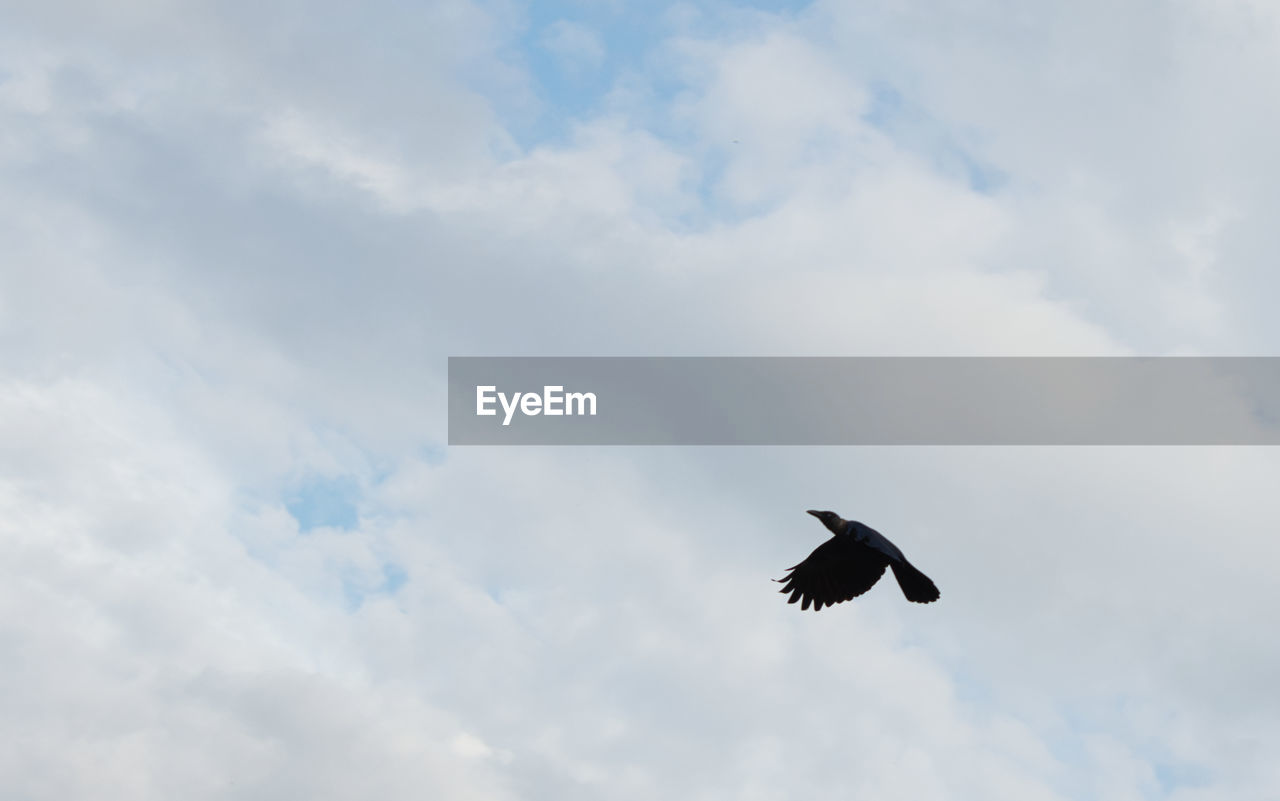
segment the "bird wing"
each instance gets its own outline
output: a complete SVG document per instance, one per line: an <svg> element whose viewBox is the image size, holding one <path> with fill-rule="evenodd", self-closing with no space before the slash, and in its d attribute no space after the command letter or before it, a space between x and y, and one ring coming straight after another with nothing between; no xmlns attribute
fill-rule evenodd
<svg viewBox="0 0 1280 801"><path fill-rule="evenodd" d="M780 592L792 594L787 603L795 603L802 599L802 609L808 609L811 603L816 610L849 600L866 592L881 578L889 561L883 554L847 537L833 537L814 550L804 561L788 569L788 575L778 581L784 585Z"/></svg>

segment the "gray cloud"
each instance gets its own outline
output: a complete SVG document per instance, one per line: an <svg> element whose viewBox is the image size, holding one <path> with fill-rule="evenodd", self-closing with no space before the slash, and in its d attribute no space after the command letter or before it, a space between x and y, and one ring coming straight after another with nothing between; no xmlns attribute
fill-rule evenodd
<svg viewBox="0 0 1280 801"><path fill-rule="evenodd" d="M558 141L519 147L507 117L527 112L535 80L510 53L522 23L505 7L447 3L421 12L388 7L276 9L150 4L102 12L73 4L4 13L0 211L0 647L6 653L0 778L15 798L121 797L650 798L656 797L1263 798L1275 796L1275 649L1264 632L1274 604L1274 456L1254 449L444 450L444 368L447 355L724 355L1265 353L1274 199L1265 182L1276 120L1257 80L1274 58L1274 25L1244 25L1237 7L1093 8L816 7L793 16L737 15L723 36L675 32L653 52L667 54ZM941 585L943 604L912 609L886 588L817 617L786 606L769 581L823 538L803 509L827 505L885 530ZM308 475L353 485L356 525L301 531L285 504ZM875 121L876 86L893 85L906 112L896 127ZM998 188L971 186L955 152L1008 176ZM384 565L404 569L402 586L385 587ZM951 141L945 159L920 143Z"/></svg>

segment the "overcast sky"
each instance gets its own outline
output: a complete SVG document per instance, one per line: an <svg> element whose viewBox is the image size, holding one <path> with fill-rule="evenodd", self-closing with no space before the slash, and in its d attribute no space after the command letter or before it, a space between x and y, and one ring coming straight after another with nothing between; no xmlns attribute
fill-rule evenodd
<svg viewBox="0 0 1280 801"><path fill-rule="evenodd" d="M1263 801L1280 797L1280 647L1276 635L1280 453L1262 448L446 448L445 358L466 355L1275 355L1280 284L1280 9L1254 0L1020 2L627 3L622 0L280 3L68 1L0 5L0 786L6 799L547 799L876 799ZM819 615L786 604L771 582L826 537L805 509L832 509L883 530L942 588L939 604L909 605L891 581Z"/></svg>

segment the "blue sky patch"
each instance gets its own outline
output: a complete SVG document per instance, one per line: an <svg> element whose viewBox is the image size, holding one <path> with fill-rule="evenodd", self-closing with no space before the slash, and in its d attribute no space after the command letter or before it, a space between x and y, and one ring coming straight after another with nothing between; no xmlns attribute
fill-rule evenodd
<svg viewBox="0 0 1280 801"><path fill-rule="evenodd" d="M890 137L900 147L925 157L938 172L964 182L972 191L982 194L992 194L1004 186L1010 177L1005 172L977 157L956 133L921 107L912 104L896 87L884 82L878 82L871 86L871 102L863 117L866 122Z"/></svg>
<svg viewBox="0 0 1280 801"><path fill-rule="evenodd" d="M381 594L392 595L408 581L408 574L402 566L385 562L382 566L382 582L376 586L369 586L368 582L349 572L344 573L341 580L344 600L347 610L353 612L361 608L364 602L369 596Z"/></svg>
<svg viewBox="0 0 1280 801"><path fill-rule="evenodd" d="M297 520L300 532L304 533L317 528L334 528L344 530L352 530L358 526L358 504L361 494L357 481L348 475L334 478L320 477L308 479L285 500L286 509Z"/></svg>
<svg viewBox="0 0 1280 801"><path fill-rule="evenodd" d="M600 114L610 94L630 75L643 75L643 88L657 95L650 100L665 106L683 87L661 79L651 68L664 40L676 34L723 33L724 27L734 27L734 16L750 11L772 14L794 14L811 5L811 0L761 0L733 3L671 3L666 5L561 1L530 4L526 8L527 19L521 36L513 43L513 58L528 71L539 106L537 113L524 119L505 119L506 128L526 148L563 142L574 124Z"/></svg>

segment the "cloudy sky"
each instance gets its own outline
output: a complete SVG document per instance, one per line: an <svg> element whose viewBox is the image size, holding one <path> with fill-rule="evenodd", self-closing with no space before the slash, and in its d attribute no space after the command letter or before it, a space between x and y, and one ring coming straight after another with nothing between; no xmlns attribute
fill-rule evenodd
<svg viewBox="0 0 1280 801"><path fill-rule="evenodd" d="M445 358L466 355L1274 355L1280 248L1280 11L1257 0L1014 2L627 3L623 0L247 3L157 0L102 3L3 3L0 42L0 777L6 799L693 799L1256 800L1280 798L1280 647L1275 636L1279 454L1260 448L447 448ZM892 583L817 616L787 605L769 581L824 539L810 508L831 508L884 530L943 588L940 604L908 605Z"/></svg>

